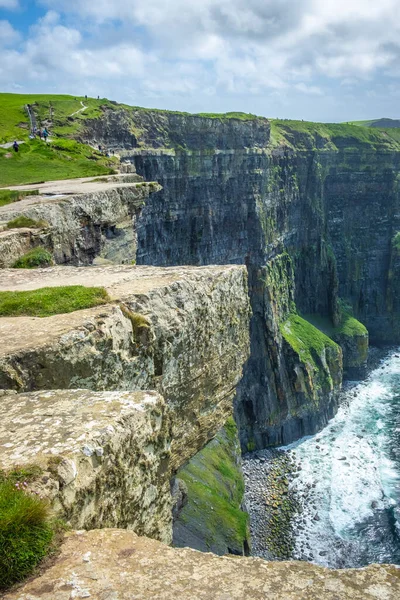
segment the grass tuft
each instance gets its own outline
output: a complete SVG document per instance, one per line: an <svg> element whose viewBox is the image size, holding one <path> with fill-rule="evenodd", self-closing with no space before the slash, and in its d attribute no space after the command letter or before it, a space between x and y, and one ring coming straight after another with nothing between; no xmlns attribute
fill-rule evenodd
<svg viewBox="0 0 400 600"><path fill-rule="evenodd" d="M24 198L29 196L38 195L39 190L23 190L19 191L4 189L0 189L0 207L15 202L19 201Z"/></svg>
<svg viewBox="0 0 400 600"><path fill-rule="evenodd" d="M13 291L0 292L0 316L28 316L45 317L57 314L68 313L105 304L111 301L105 289L100 287L68 286L61 287L45 287L37 290L23 291Z"/></svg>
<svg viewBox="0 0 400 600"><path fill-rule="evenodd" d="M7 229L20 228L43 228L48 227L48 223L46 221L42 220L37 221L31 218L24 215L19 216L13 219L7 223Z"/></svg>
<svg viewBox="0 0 400 600"><path fill-rule="evenodd" d="M15 583L20 581L32 572L35 567L48 552L53 536L53 531L49 518L49 506L47 502L36 496L26 493L23 488L23 484L15 483L13 479L4 478L0 483L0 589L3 590Z"/></svg>
<svg viewBox="0 0 400 600"><path fill-rule="evenodd" d="M53 262L53 258L51 254L43 248L39 247L31 250L19 258L12 266L12 268L29 269L52 266Z"/></svg>

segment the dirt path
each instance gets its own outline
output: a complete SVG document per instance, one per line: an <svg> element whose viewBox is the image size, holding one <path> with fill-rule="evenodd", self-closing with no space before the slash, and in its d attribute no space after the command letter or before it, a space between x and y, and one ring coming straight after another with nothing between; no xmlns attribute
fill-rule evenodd
<svg viewBox="0 0 400 600"><path fill-rule="evenodd" d="M71 114L70 117L72 117L83 111L89 107L85 106L83 102L81 100L80 105L81 103L82 108Z"/></svg>
<svg viewBox="0 0 400 600"><path fill-rule="evenodd" d="M13 140L13 142L3 143L5 144L0 144L0 148L2 148L7 149L12 147L14 142ZM17 139L17 143L20 145L26 142L18 140Z"/></svg>
<svg viewBox="0 0 400 600"><path fill-rule="evenodd" d="M107 176L90 177L71 179L51 181L36 184L32 184L12 186L7 186L7 189L19 191L24 190L39 190L39 195L64 195L84 193L100 191L117 187L131 187L135 185L134 183L126 183L122 181L119 184L118 175L113 175L111 180L107 182ZM121 180L125 176L121 173Z"/></svg>

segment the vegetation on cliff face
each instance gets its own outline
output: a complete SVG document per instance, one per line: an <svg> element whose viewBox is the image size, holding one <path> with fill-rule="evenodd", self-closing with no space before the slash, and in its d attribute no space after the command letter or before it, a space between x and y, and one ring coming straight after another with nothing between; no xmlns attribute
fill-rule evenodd
<svg viewBox="0 0 400 600"><path fill-rule="evenodd" d="M12 291L0 292L0 316L24 316L45 317L57 314L68 313L104 304L111 301L105 289L100 287L87 287L77 286L45 287L37 290L23 291Z"/></svg>
<svg viewBox="0 0 400 600"><path fill-rule="evenodd" d="M339 322L337 326L334 326L329 318L318 315L306 315L307 319L322 332L331 338L342 347L343 353L343 363L344 369L365 369L368 356L369 337L367 328L351 314L350 309L340 300L338 304L339 312Z"/></svg>
<svg viewBox="0 0 400 600"><path fill-rule="evenodd" d="M188 531L189 535L203 541L207 549L217 553L224 554L228 551L239 554L243 552L244 545L248 544L248 515L241 508L244 492L244 482L239 462L240 448L237 436L237 429L234 420L230 418L222 431L177 474L178 478L184 481L187 487L187 493L188 501L180 513L179 520L183 527Z"/></svg>
<svg viewBox="0 0 400 600"><path fill-rule="evenodd" d="M20 228L45 228L49 224L43 220L38 221L24 215L20 215L7 223L7 229Z"/></svg>
<svg viewBox="0 0 400 600"><path fill-rule="evenodd" d="M16 202L26 197L34 195L38 195L38 190L33 190L19 191L4 189L0 189L0 207L11 203Z"/></svg>
<svg viewBox="0 0 400 600"><path fill-rule="evenodd" d="M14 583L18 582L31 573L34 568L47 553L54 535L54 527L50 520L49 507L48 502L26 491L27 483L38 475L37 471L26 468L6 473L0 470L0 590L5 589Z"/></svg>
<svg viewBox="0 0 400 600"><path fill-rule="evenodd" d="M337 345L335 342L306 320L294 313L289 315L288 319L281 324L281 332L284 338L298 355L302 362L312 364L317 370L320 366L320 358L325 349L330 347L337 350Z"/></svg>
<svg viewBox="0 0 400 600"><path fill-rule="evenodd" d="M25 269L31 269L50 266L54 263L52 255L46 249L41 247L37 247L29 251L25 254L16 260L12 267L12 268Z"/></svg>

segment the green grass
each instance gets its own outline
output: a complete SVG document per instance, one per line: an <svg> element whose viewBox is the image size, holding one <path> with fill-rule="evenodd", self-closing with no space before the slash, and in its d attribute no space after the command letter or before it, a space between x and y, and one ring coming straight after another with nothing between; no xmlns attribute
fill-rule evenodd
<svg viewBox="0 0 400 600"><path fill-rule="evenodd" d="M264 118L250 113L238 112L229 112L227 113L198 113L194 116L198 116L208 118L224 120L235 119L246 121L251 120L260 119Z"/></svg>
<svg viewBox="0 0 400 600"><path fill-rule="evenodd" d="M236 452L239 452L236 426L232 417L222 432L189 462L187 466L180 470L176 475L186 483L188 490L188 502L182 510L181 517L183 522L188 524L192 531L198 531L199 535L207 538L210 546L220 537L227 543L240 548L248 534L247 526L248 520L247 514L241 510L244 488L243 477L235 461Z"/></svg>
<svg viewBox="0 0 400 600"><path fill-rule="evenodd" d="M109 303L110 299L105 289L100 287L68 286L60 287L45 287L37 290L23 291L12 291L0 292L0 316L26 316L45 317L57 314L67 313Z"/></svg>
<svg viewBox="0 0 400 600"><path fill-rule="evenodd" d="M30 269L49 266L53 264L53 258L51 254L44 248L39 247L31 250L19 258L12 266L12 268L21 269Z"/></svg>
<svg viewBox="0 0 400 600"><path fill-rule="evenodd" d="M21 145L18 153L11 152L0 148L0 186L4 186L33 183L53 180L95 176L115 173L116 159L102 156L90 147L72 140L58 140L51 144L46 144L38 140L31 140L27 143Z"/></svg>
<svg viewBox="0 0 400 600"><path fill-rule="evenodd" d="M349 309L342 308L344 307L339 305L340 313L340 321L339 325L335 327L329 317L325 317L318 315L305 315L306 319L321 331L331 338L335 339L338 336L342 335L350 337L363 336L368 334L367 328L350 313Z"/></svg>
<svg viewBox="0 0 400 600"><path fill-rule="evenodd" d="M271 119L271 132L272 144L277 145L285 144L298 149L315 149L336 150L339 148L350 148L361 145L368 148L374 149L378 148L390 150L395 149L399 150L399 145L393 137L378 129L356 125L351 123L316 123L303 121Z"/></svg>
<svg viewBox="0 0 400 600"><path fill-rule="evenodd" d="M0 589L4 589L21 580L31 573L38 563L46 556L53 538L53 529L49 517L49 508L48 503L36 496L25 492L23 482L15 482L15 477L8 478L3 475L0 485Z"/></svg>
<svg viewBox="0 0 400 600"><path fill-rule="evenodd" d="M42 220L38 221L24 215L22 215L15 218L7 223L7 229L20 228L44 228L48 226L47 222Z"/></svg>
<svg viewBox="0 0 400 600"><path fill-rule="evenodd" d="M299 356L301 361L305 363L312 363L317 369L319 358L326 347L337 348L337 344L321 331L309 322L296 314L290 314L287 320L282 323L280 327L282 334L284 338Z"/></svg>
<svg viewBox="0 0 400 600"><path fill-rule="evenodd" d="M77 132L83 127L85 119L101 117L102 111L101 106L113 107L112 103L105 99L96 99L64 95L32 94L20 94L0 93L0 143L12 141L15 139L24 140L28 139L30 131L29 118L23 107L28 103L34 106L34 110L39 127L46 126L50 129L51 133L65 135L68 129L70 133ZM89 108L71 117L72 114L82 108L81 101ZM52 124L49 123L50 117L50 106L53 110L53 119ZM18 125L23 123L24 127Z"/></svg>
<svg viewBox="0 0 400 600"><path fill-rule="evenodd" d="M0 207L11 203L19 201L24 198L30 196L34 195L38 195L39 190L35 190L19 191L4 189L0 189Z"/></svg>

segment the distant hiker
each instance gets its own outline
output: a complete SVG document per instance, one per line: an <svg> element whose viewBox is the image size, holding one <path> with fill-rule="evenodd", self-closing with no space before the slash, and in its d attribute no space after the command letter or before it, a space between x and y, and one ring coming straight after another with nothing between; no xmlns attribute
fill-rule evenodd
<svg viewBox="0 0 400 600"><path fill-rule="evenodd" d="M43 131L43 136L45 143L47 140L47 138L49 134L47 130L45 128Z"/></svg>
<svg viewBox="0 0 400 600"><path fill-rule="evenodd" d="M98 99L100 98L98 94L97 100Z"/></svg>
<svg viewBox="0 0 400 600"><path fill-rule="evenodd" d="M42 131L39 129L37 133L40 139L42 139Z"/></svg>
<svg viewBox="0 0 400 600"><path fill-rule="evenodd" d="M18 152L19 150L19 145L17 141L15 140L13 144L13 148L15 152Z"/></svg>
<svg viewBox="0 0 400 600"><path fill-rule="evenodd" d="M98 148L100 152L102 151L102 147L99 143Z"/></svg>
<svg viewBox="0 0 400 600"><path fill-rule="evenodd" d="M85 95L85 100L87 100L87 95Z"/></svg>

